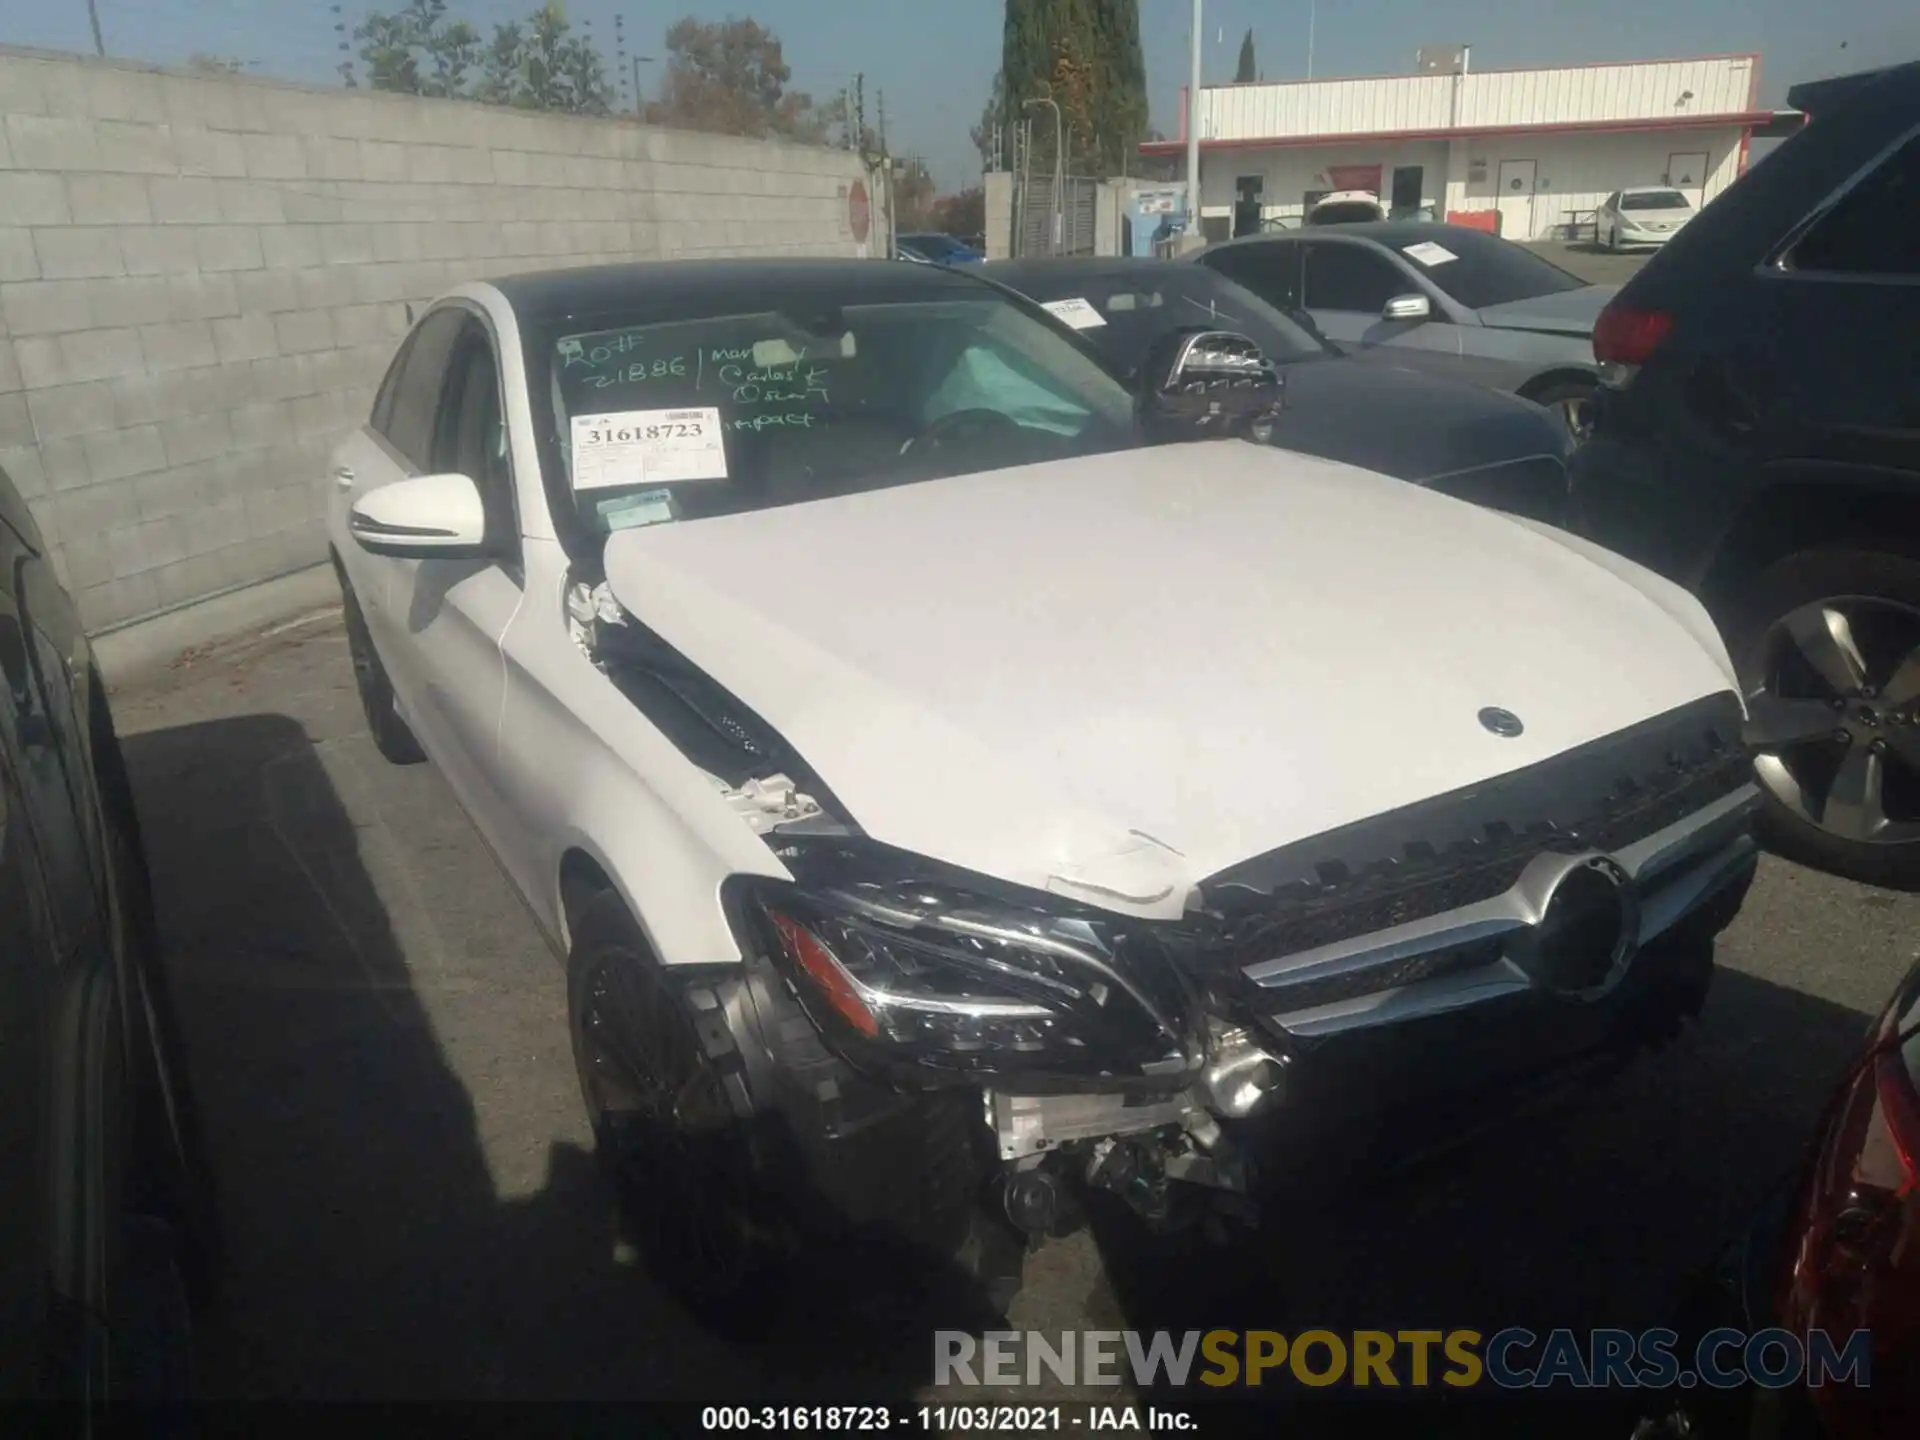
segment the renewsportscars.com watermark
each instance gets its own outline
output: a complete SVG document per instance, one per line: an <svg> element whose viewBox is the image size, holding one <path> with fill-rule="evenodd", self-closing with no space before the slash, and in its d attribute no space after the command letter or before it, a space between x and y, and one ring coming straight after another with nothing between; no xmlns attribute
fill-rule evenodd
<svg viewBox="0 0 1920 1440"><path fill-rule="evenodd" d="M1454 1388L1735 1388L1748 1383L1769 1389L1871 1384L1871 1332L1859 1329L1839 1339L1820 1329L1801 1335L1784 1329L1711 1331L1687 1348L1672 1329L1535 1332L1516 1326L1487 1335L1475 1330L1241 1331L1182 1332L1080 1331L934 1332L934 1385L1009 1386L1040 1384L1233 1387L1280 1383L1311 1387Z"/></svg>

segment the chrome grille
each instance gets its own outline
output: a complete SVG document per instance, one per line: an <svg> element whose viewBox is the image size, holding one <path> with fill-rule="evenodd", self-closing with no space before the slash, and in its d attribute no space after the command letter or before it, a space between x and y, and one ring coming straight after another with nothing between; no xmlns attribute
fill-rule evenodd
<svg viewBox="0 0 1920 1440"><path fill-rule="evenodd" d="M1729 692L1687 706L1528 769L1350 826L1233 867L1207 881L1202 892L1220 925L1218 953L1238 968L1410 923L1492 898L1510 888L1540 852L1614 851L1645 838L1751 783L1750 763L1739 742L1742 710ZM1370 990L1411 983L1385 974Z"/></svg>

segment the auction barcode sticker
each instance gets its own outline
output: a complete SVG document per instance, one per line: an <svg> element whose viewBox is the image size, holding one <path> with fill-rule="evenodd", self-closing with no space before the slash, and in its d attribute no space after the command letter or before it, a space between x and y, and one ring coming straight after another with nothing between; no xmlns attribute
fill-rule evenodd
<svg viewBox="0 0 1920 1440"><path fill-rule="evenodd" d="M1042 307L1075 329L1086 329L1104 326L1107 322L1094 305L1083 297L1072 297L1043 302Z"/></svg>
<svg viewBox="0 0 1920 1440"><path fill-rule="evenodd" d="M571 417L573 484L576 490L602 489L647 483L658 484L728 478L721 418L717 406L676 409L641 410Z"/></svg>

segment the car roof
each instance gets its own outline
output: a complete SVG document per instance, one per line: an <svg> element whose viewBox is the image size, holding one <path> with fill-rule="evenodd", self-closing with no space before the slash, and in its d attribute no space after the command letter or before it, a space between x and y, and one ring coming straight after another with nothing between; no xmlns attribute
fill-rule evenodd
<svg viewBox="0 0 1920 1440"><path fill-rule="evenodd" d="M1161 258L1136 256L1135 257L1028 257L985 262L985 274L1004 283L1014 283L1012 277L1070 279L1076 277L1100 278L1130 274L1156 274L1178 266L1176 261Z"/></svg>
<svg viewBox="0 0 1920 1440"><path fill-rule="evenodd" d="M742 258L640 262L522 273L490 282L520 317L537 321L598 314L655 297L673 300L672 308L683 313L709 303L718 308L811 289L831 290L840 304L888 303L979 290L979 284L960 272L942 267L850 258Z"/></svg>
<svg viewBox="0 0 1920 1440"><path fill-rule="evenodd" d="M1206 248L1215 251L1239 246L1350 238L1370 240L1389 247L1426 240L1440 240L1449 234L1476 237L1466 243L1479 243L1480 238L1495 239L1483 230L1428 221L1388 220L1360 222L1314 228L1310 230L1262 233L1219 242Z"/></svg>
<svg viewBox="0 0 1920 1440"><path fill-rule="evenodd" d="M1911 85L1920 81L1920 61L1799 83L1788 90L1786 103L1793 108L1811 114L1829 111L1839 105L1843 105L1883 84Z"/></svg>

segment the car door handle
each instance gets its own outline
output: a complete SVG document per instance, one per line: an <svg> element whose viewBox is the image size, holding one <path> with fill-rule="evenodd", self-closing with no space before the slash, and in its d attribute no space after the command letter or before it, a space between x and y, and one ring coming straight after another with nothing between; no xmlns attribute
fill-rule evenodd
<svg viewBox="0 0 1920 1440"><path fill-rule="evenodd" d="M335 469L334 476L336 482L341 489L348 489L352 488L356 480L355 472L350 467L340 466Z"/></svg>

